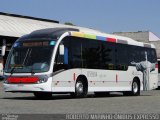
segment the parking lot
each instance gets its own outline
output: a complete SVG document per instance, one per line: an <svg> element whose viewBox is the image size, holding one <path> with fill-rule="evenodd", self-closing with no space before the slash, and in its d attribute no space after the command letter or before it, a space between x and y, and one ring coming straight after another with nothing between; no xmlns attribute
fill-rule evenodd
<svg viewBox="0 0 160 120"><path fill-rule="evenodd" d="M48 100L39 100L35 98L34 98L33 94L29 93L5 93L3 90L2 86L2 82L0 82L0 113L12 113L19 114L26 113L39 114L44 113L48 114L57 113L159 113L160 107L160 90L146 91L141 92L141 96L132 96L134 97L128 96L124 96L121 94L117 93L113 93L109 96L103 97L96 97L92 94L89 94L87 98L79 99L72 98L68 95L53 95L52 99Z"/></svg>

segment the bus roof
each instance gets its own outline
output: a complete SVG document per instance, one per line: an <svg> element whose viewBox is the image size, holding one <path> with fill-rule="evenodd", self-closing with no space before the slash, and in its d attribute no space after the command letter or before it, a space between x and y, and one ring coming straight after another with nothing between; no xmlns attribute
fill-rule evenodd
<svg viewBox="0 0 160 120"><path fill-rule="evenodd" d="M42 29L34 31L27 35L25 35L18 39L18 41L24 41L28 40L26 41L35 39L39 38L37 39L43 39L43 38L47 39L45 38L51 39L55 39L56 40L64 33L70 31L80 31L78 29L72 28L50 28L46 29Z"/></svg>
<svg viewBox="0 0 160 120"><path fill-rule="evenodd" d="M94 39L105 41L119 43L131 45L146 47L154 48L156 47L152 44L139 42L130 38L116 35L111 34L107 34L100 31L87 28L78 27L74 26L74 27L72 26L71 28L63 27L65 28L60 27L56 28L52 28L44 29L33 31L33 32L18 39L18 41L29 40L33 40L35 38L41 38L58 39L63 33L68 32L70 32L70 35L73 36L85 38Z"/></svg>
<svg viewBox="0 0 160 120"><path fill-rule="evenodd" d="M154 48L156 47L152 44L148 43L139 42L131 38L117 35L112 34L108 34L103 32L91 29L85 29L81 28L83 29L79 29L79 33L82 34L84 34L84 35L81 35L81 37L85 37L85 35L86 34L90 34L87 36L93 36L90 38L100 39L101 37L101 40L105 40L106 41L107 39L111 39L109 40L113 39L114 40L115 38L115 42L120 43L131 45L139 46L144 47ZM75 36L77 35L72 35ZM112 40L111 42L113 42ZM96 37L93 37L94 36Z"/></svg>

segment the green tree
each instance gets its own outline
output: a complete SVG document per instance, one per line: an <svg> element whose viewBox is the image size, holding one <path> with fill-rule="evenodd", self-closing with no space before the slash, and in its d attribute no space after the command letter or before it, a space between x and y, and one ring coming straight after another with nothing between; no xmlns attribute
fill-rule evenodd
<svg viewBox="0 0 160 120"><path fill-rule="evenodd" d="M76 26L72 23L70 22L66 22L63 24L67 25Z"/></svg>

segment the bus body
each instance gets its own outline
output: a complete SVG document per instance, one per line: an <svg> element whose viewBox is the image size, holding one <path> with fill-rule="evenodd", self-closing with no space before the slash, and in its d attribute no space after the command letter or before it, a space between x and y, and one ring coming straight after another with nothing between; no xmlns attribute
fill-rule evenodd
<svg viewBox="0 0 160 120"><path fill-rule="evenodd" d="M104 34L99 32L95 33L85 32L79 29L67 28L53 28L51 29L47 29L35 31L28 35L24 36L20 38L15 42L9 55L6 63L4 75L5 75L4 88L5 92L32 92L37 97L45 97L49 96L53 93L70 93L75 96L80 97L86 96L88 92L95 92L95 94L108 92L113 91L118 91L133 95L140 95L140 90L144 90L144 79L147 73L148 80L147 84L148 86L147 90L149 90L157 88L158 78L158 74L157 61L155 49L154 45L135 41L129 38L112 35L108 34ZM149 63L146 68L140 68L146 66L140 63ZM148 70L149 72L143 71Z"/></svg>
<svg viewBox="0 0 160 120"><path fill-rule="evenodd" d="M160 89L160 59L158 59L158 86Z"/></svg>

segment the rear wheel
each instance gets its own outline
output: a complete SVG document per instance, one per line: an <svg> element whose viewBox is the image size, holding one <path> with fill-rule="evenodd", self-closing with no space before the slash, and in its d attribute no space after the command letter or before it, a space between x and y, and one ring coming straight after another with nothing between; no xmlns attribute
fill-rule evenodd
<svg viewBox="0 0 160 120"><path fill-rule="evenodd" d="M138 80L133 80L132 87L132 91L126 91L122 93L126 96L139 96L140 94L140 82L139 84Z"/></svg>
<svg viewBox="0 0 160 120"><path fill-rule="evenodd" d="M132 84L132 88L131 95L135 96L139 96L140 94L140 86L138 81L136 80L134 80Z"/></svg>
<svg viewBox="0 0 160 120"><path fill-rule="evenodd" d="M35 92L34 95L36 98L41 99L51 99L52 97L52 93L46 92Z"/></svg>

